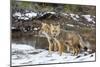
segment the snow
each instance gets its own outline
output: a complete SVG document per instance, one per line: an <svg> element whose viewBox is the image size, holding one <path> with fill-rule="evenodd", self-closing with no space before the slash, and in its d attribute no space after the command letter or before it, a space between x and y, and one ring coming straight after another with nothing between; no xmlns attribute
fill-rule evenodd
<svg viewBox="0 0 100 67"><path fill-rule="evenodd" d="M24 13L17 12L13 14L13 17L18 17L18 19L29 20L30 18L34 18L38 16L42 17L43 16L46 14L50 13L51 14L56 14L56 12L51 12L53 11L49 12L43 12L45 13L42 12L38 14L39 13L34 12L30 11L32 12L27 12L23 14ZM68 18L69 17L71 17L73 20L79 22L77 21L81 21L81 17L86 18L83 20L86 20L88 24L89 21L91 24L91 21L94 25L96 23L94 19L95 19L95 16L91 15L81 15L70 13L63 13L61 14Z"/></svg>
<svg viewBox="0 0 100 67"><path fill-rule="evenodd" d="M20 44L16 45L15 42L12 46L12 51L13 49L16 50L14 49L19 50L28 50L35 49L33 47L25 45L26 44Z"/></svg>
<svg viewBox="0 0 100 67"><path fill-rule="evenodd" d="M94 20L95 16L91 15L80 15L71 13L67 14L69 13L61 13L65 16L70 17L75 21L80 21L82 16L83 17L86 18L83 20L88 20L86 21L91 22L95 24L96 22Z"/></svg>
<svg viewBox="0 0 100 67"><path fill-rule="evenodd" d="M80 18L79 15L76 15L76 18Z"/></svg>
<svg viewBox="0 0 100 67"><path fill-rule="evenodd" d="M48 12L46 13L57 14L54 12Z"/></svg>
<svg viewBox="0 0 100 67"><path fill-rule="evenodd" d="M86 21L90 21L88 22L92 21L91 15L81 15L86 19L88 20Z"/></svg>
<svg viewBox="0 0 100 67"><path fill-rule="evenodd" d="M27 13L24 15L30 18L38 16L37 15L37 13L33 12L29 13Z"/></svg>
<svg viewBox="0 0 100 67"><path fill-rule="evenodd" d="M73 27L75 26L71 24L67 24L67 26Z"/></svg>
<svg viewBox="0 0 100 67"><path fill-rule="evenodd" d="M75 14L70 14L71 18L76 21L78 21L78 19L76 19L80 17L79 16Z"/></svg>
<svg viewBox="0 0 100 67"><path fill-rule="evenodd" d="M59 63L72 62L76 62L91 61L95 61L95 53L89 54L87 53L86 57L84 54L84 53L78 55L78 56L74 56L70 53L64 53L60 56L58 52L54 52L53 50L51 55L50 53L49 55L48 50L42 49L36 49L33 47L29 45L25 44L12 44L12 66L23 65L27 65L42 64L55 63ZM79 58L77 57L79 56Z"/></svg>
<svg viewBox="0 0 100 67"><path fill-rule="evenodd" d="M96 22L94 20L95 16L90 17L92 16L90 15L81 15L89 22L91 22L95 24Z"/></svg>
<svg viewBox="0 0 100 67"><path fill-rule="evenodd" d="M13 17L17 16L21 17L21 13L19 12L17 12L13 14Z"/></svg>
<svg viewBox="0 0 100 67"><path fill-rule="evenodd" d="M22 14L19 12L15 12L13 15L13 17L16 17L17 15L18 19L30 20L28 19L30 18L38 16L37 15L37 13L33 12Z"/></svg>
<svg viewBox="0 0 100 67"><path fill-rule="evenodd" d="M70 15L66 13L62 13L63 15L68 16Z"/></svg>
<svg viewBox="0 0 100 67"><path fill-rule="evenodd" d="M29 18L28 17L24 17L24 20L29 20Z"/></svg>
<svg viewBox="0 0 100 67"><path fill-rule="evenodd" d="M11 29L16 29L16 27L11 27Z"/></svg>
<svg viewBox="0 0 100 67"><path fill-rule="evenodd" d="M34 30L38 30L38 28L34 28Z"/></svg>
<svg viewBox="0 0 100 67"><path fill-rule="evenodd" d="M18 19L22 19L27 20L30 18L22 16L20 17L18 17Z"/></svg>

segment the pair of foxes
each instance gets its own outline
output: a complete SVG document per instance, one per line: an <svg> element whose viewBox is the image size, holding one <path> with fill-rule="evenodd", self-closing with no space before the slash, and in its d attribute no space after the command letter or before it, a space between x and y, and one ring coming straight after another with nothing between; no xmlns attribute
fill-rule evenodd
<svg viewBox="0 0 100 67"><path fill-rule="evenodd" d="M85 47L84 43L85 44L83 41L83 40L79 34L74 31L69 31L61 29L59 24L55 25L56 24L52 24L42 23L42 26L40 31L43 35L44 34L48 41L49 45L49 53L51 54L52 49L55 51L59 51L59 54L62 55L62 51L63 53L65 46L67 48L67 52L71 52L73 55L77 55L83 47L84 49ZM53 48L54 46L54 50Z"/></svg>

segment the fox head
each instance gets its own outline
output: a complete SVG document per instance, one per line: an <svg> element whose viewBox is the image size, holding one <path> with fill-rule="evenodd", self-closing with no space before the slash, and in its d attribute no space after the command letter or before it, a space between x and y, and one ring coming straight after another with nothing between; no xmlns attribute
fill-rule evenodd
<svg viewBox="0 0 100 67"><path fill-rule="evenodd" d="M60 33L60 25L54 25L50 24L50 27L51 35L54 37L58 36Z"/></svg>
<svg viewBox="0 0 100 67"><path fill-rule="evenodd" d="M40 32L43 33L43 32L48 33L50 32L50 25L49 25L46 23L42 23L42 26Z"/></svg>

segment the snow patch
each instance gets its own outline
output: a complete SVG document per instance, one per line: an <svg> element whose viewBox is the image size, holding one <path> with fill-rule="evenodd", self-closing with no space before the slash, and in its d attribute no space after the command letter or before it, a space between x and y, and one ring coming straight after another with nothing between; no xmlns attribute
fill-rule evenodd
<svg viewBox="0 0 100 67"><path fill-rule="evenodd" d="M11 27L11 29L16 29L16 27Z"/></svg>
<svg viewBox="0 0 100 67"><path fill-rule="evenodd" d="M41 64L56 63L72 62L76 62L91 61L95 61L95 53L89 54L88 53L85 57L84 53L80 54L77 56L70 55L72 54L70 53L62 53L61 57L58 52L53 52L53 50L51 55L50 53L49 55L48 50L42 49L36 49L33 47L29 45L25 44L12 44L12 54L11 52L12 56L12 66L23 65L28 65Z"/></svg>
<svg viewBox="0 0 100 67"><path fill-rule="evenodd" d="M88 20L86 21L90 21L89 22L94 20L91 18L91 15L81 15L86 19Z"/></svg>
<svg viewBox="0 0 100 67"><path fill-rule="evenodd" d="M80 18L79 15L76 14L76 16L75 14L76 18Z"/></svg>
<svg viewBox="0 0 100 67"><path fill-rule="evenodd" d="M21 13L19 12L17 12L13 14L13 17L17 16L21 17Z"/></svg>
<svg viewBox="0 0 100 67"><path fill-rule="evenodd" d="M54 12L48 12L46 13L57 14Z"/></svg>
<svg viewBox="0 0 100 67"><path fill-rule="evenodd" d="M17 18L20 19L29 20L29 18L24 16L19 17Z"/></svg>
<svg viewBox="0 0 100 67"><path fill-rule="evenodd" d="M78 19L76 19L80 17L79 16L75 14L70 14L71 18L76 21L78 21Z"/></svg>
<svg viewBox="0 0 100 67"><path fill-rule="evenodd" d="M17 46L14 42L12 45L12 50L16 50L14 49L19 50L27 50L36 49L31 46L23 44L18 44Z"/></svg>
<svg viewBox="0 0 100 67"><path fill-rule="evenodd" d="M67 26L73 27L75 26L71 24L67 24Z"/></svg>
<svg viewBox="0 0 100 67"><path fill-rule="evenodd" d="M68 16L70 15L66 13L62 13L63 15Z"/></svg>
<svg viewBox="0 0 100 67"><path fill-rule="evenodd" d="M34 30L38 30L38 28L34 28Z"/></svg>
<svg viewBox="0 0 100 67"><path fill-rule="evenodd" d="M30 18L38 16L37 15L37 13L31 12L32 13L27 13L24 15Z"/></svg>

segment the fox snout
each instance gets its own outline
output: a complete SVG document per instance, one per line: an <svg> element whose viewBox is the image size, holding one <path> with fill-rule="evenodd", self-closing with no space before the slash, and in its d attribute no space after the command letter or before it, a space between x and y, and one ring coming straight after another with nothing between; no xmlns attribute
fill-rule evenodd
<svg viewBox="0 0 100 67"><path fill-rule="evenodd" d="M56 31L55 34L53 31L52 36L52 37L56 37L57 35Z"/></svg>
<svg viewBox="0 0 100 67"><path fill-rule="evenodd" d="M53 35L54 38L57 36Z"/></svg>

